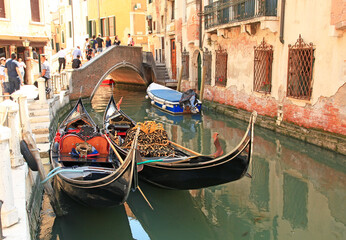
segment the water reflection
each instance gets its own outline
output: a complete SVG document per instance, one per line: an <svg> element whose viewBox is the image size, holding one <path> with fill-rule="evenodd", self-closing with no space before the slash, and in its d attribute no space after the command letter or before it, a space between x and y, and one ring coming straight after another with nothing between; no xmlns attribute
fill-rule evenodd
<svg viewBox="0 0 346 240"><path fill-rule="evenodd" d="M73 231L80 232L80 236L92 236L96 239L125 239L131 239L136 231L136 239L282 239L346 239L346 208L344 202L346 198L346 165L344 156L286 137L256 126L254 143L255 143L253 160L250 172L254 178L244 178L235 182L205 189L189 191L168 191L140 182L141 187L154 208L153 212L138 193L131 193L128 203L130 210L122 208L95 211L90 213L86 210L72 209L73 214L65 220L55 220L57 227L53 231L63 232L64 239L83 239L81 238L72 238ZM149 101L145 99L145 92L133 92L115 89L116 101L124 96L121 108L136 121L153 120L161 122L172 140L199 152L209 154L215 151L211 138L213 132L219 132L221 143L225 151L230 151L239 143L248 123L220 115L206 109L199 116L174 116L164 113L150 105ZM104 90L102 97L92 103L98 112L92 113L102 125L103 110L108 103L109 95L105 97L107 91L111 94L110 90ZM95 220L99 223L91 224Z"/></svg>

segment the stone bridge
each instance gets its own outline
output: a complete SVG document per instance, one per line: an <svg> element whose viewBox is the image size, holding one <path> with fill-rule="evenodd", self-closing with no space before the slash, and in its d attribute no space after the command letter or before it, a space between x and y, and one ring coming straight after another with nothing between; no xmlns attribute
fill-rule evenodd
<svg viewBox="0 0 346 240"><path fill-rule="evenodd" d="M145 54L149 53L143 53L141 47L115 46L111 46L102 53L95 57L90 61L86 63L80 68L72 71L70 81L70 100L78 99L80 97L88 97L92 96L103 80L110 76L114 81L118 83L142 85L144 86L149 84L152 80L153 73L151 67L148 67L148 64L143 63L143 54L145 57L144 62L147 58ZM79 92L82 86L82 93Z"/></svg>

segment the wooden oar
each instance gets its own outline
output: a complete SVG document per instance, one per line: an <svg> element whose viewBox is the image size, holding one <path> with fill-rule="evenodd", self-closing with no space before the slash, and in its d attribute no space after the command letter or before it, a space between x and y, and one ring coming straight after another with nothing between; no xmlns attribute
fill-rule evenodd
<svg viewBox="0 0 346 240"><path fill-rule="evenodd" d="M103 135L106 139L110 145L116 155L121 163L123 163L124 162L122 158L116 149L113 144L110 140L106 134L103 134ZM148 199L146 197L140 187L139 186L137 187L143 197L151 209L154 210ZM137 133L139 129L140 128L138 128ZM138 136L138 134L135 135ZM135 138L136 140L136 137Z"/></svg>
<svg viewBox="0 0 346 240"><path fill-rule="evenodd" d="M202 154L196 152L190 149L184 147L174 142L170 141L168 142L171 143L173 145L178 147L191 153L197 156L201 156Z"/></svg>

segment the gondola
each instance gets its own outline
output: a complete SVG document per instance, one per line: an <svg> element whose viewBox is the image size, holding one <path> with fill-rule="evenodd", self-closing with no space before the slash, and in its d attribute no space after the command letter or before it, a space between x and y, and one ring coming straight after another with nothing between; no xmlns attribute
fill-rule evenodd
<svg viewBox="0 0 346 240"><path fill-rule="evenodd" d="M58 128L55 138L51 145L50 152L50 159L53 169L47 176L47 180L54 177L56 190L60 189L79 203L89 206L96 207L109 207L123 204L127 199L131 188L135 189L137 185L137 167L134 158L136 154L129 154L124 161L118 159L112 150L106 136L102 134L84 107L81 99L79 99L75 106Z"/></svg>
<svg viewBox="0 0 346 240"><path fill-rule="evenodd" d="M191 90L186 91L188 92L183 93L167 87L155 83L151 83L147 89L147 95L146 97L151 99L151 104L155 106L164 111L168 112L172 114L198 114L201 110L202 103L198 98L197 100L196 94Z"/></svg>
<svg viewBox="0 0 346 240"><path fill-rule="evenodd" d="M224 155L216 154L218 156L196 155L191 155L181 150L189 150L181 146L179 149L175 145L180 146L175 143L171 142L174 148L174 156L150 158L143 158L143 162L138 163L144 165L143 169L139 172L139 178L156 186L168 189L185 190L196 189L208 187L235 181L246 175L250 176L247 171L252 159L253 143L254 125L257 113L255 112L251 114L247 130L239 144L230 152ZM111 97L104 115L104 129L109 132L116 130L117 134L116 138L122 138L126 135L126 131L135 125L135 122L121 110L117 108L113 97ZM127 149L121 148L117 143L116 146L118 152L125 156L127 153Z"/></svg>

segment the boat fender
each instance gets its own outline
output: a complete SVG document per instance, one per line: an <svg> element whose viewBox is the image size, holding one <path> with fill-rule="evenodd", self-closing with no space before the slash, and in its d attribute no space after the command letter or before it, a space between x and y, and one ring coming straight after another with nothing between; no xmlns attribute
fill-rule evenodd
<svg viewBox="0 0 346 240"><path fill-rule="evenodd" d="M153 101L151 101L151 103L153 106L155 102Z"/></svg>
<svg viewBox="0 0 346 240"><path fill-rule="evenodd" d="M166 109L166 105L163 104L162 107L164 109Z"/></svg>
<svg viewBox="0 0 346 240"><path fill-rule="evenodd" d="M148 99L150 97L147 95L146 94L145 99Z"/></svg>
<svg viewBox="0 0 346 240"><path fill-rule="evenodd" d="M38 171L38 166L36 161L29 148L27 144L24 140L21 140L20 143L20 149L21 153L23 156L29 167L32 171Z"/></svg>

